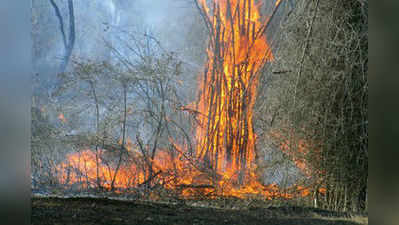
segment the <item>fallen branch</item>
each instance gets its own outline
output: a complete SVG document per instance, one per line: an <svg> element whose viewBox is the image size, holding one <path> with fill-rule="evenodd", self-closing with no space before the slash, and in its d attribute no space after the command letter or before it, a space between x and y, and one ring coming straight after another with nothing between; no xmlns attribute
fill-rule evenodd
<svg viewBox="0 0 399 225"><path fill-rule="evenodd" d="M163 172L161 170L159 171L153 175L143 182L138 185L139 187L147 184L150 182L160 174Z"/></svg>

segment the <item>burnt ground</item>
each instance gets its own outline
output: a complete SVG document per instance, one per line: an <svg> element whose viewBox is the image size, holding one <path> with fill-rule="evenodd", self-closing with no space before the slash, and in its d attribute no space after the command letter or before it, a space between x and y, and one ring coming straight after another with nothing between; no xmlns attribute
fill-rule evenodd
<svg viewBox="0 0 399 225"><path fill-rule="evenodd" d="M83 224L88 225L101 224L108 225L119 224L142 225L250 225L254 224L265 225L350 225L368 224L366 218L357 219L352 219L344 215L322 210L308 208L294 207L271 207L267 208L257 207L249 207L246 209L219 209L207 207L197 207L186 205L185 203L173 204L165 204L149 202L135 201L124 201L101 198L40 198L34 197L32 200L31 224L65 224L74 225Z"/></svg>

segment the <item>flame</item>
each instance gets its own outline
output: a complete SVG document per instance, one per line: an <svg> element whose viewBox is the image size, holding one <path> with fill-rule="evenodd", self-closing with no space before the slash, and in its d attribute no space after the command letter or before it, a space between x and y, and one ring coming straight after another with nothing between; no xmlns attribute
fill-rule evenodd
<svg viewBox="0 0 399 225"><path fill-rule="evenodd" d="M302 186L295 186L288 190L281 190L276 184L264 185L259 182L254 171L250 171L247 179L245 185L237 185L237 174L231 174L228 172L220 173L220 178L216 180L212 179L211 175L193 167L192 161L186 159L191 157L182 151L187 148L174 144L175 151L164 150L160 149L155 158L151 160L153 171L150 175L149 170L146 166L146 157L141 154L133 143L129 143L127 148L129 152L131 161L122 164L117 172L117 165L103 160L106 150L101 150L96 151L88 149L73 153L67 154L65 161L59 164L56 168L59 182L66 187L76 185L81 188L85 189L90 188L96 188L98 184L104 189L111 190L111 185L114 178L114 187L116 192L140 188L151 182L159 184L164 188L181 196L186 198L204 196L211 198L222 196L231 196L242 198L261 196L267 199L280 198L293 198L297 196L305 197L310 194L310 188ZM326 193L325 188L320 188L319 193ZM154 192L151 197L156 200L158 197Z"/></svg>
<svg viewBox="0 0 399 225"><path fill-rule="evenodd" d="M60 183L65 185L80 184L82 188L93 188L97 186L97 177L101 186L107 189L111 189L111 184L115 173L115 169L99 158L97 164L96 153L88 149L75 153L68 154L65 161L57 166L58 176ZM115 177L115 182L114 186L117 188L126 188L140 182L144 181L144 178L141 173L137 173L138 168L133 164L128 167L124 167L118 172L118 176ZM100 150L99 155L105 154L103 150ZM97 167L99 172L97 173Z"/></svg>
<svg viewBox="0 0 399 225"><path fill-rule="evenodd" d="M291 149L290 142L287 138L280 143L280 144L279 148L285 153L290 156L292 160L295 164L297 168L299 168L309 179L312 175L312 173L310 167L309 169L309 164L304 157L308 154L310 146L303 140L299 140L297 148L295 148L293 152Z"/></svg>
<svg viewBox="0 0 399 225"><path fill-rule="evenodd" d="M61 122L66 123L67 121L63 113L60 113L57 118L61 121Z"/></svg>
<svg viewBox="0 0 399 225"><path fill-rule="evenodd" d="M267 21L262 21L258 5L252 0L233 0L213 1L213 7L209 8L204 0L199 1L209 21L211 33L211 40L207 51L208 55L208 61L203 80L199 85L200 93L198 106L199 116L199 124L196 129L197 148L196 153L197 158L209 163L209 167L229 179L233 178L243 185L242 190L249 190L248 183L257 186L254 178L255 164L255 146L256 136L253 130L253 108L255 101L258 78L258 72L267 61L272 61L273 57L264 32ZM254 187L249 192L256 192Z"/></svg>
<svg viewBox="0 0 399 225"><path fill-rule="evenodd" d="M187 146L181 146L170 139L173 149L158 149L155 157L151 159L141 153L129 138L126 145L131 162L125 162L119 166L103 160L103 155L108 154L105 150L92 151L86 150L75 153L68 154L65 161L57 167L60 184L79 184L83 187L95 187L99 184L106 189L111 189L111 182L117 188L137 188L149 183L159 184L166 189L173 191L184 197L195 196L199 194L211 198L217 196L232 196L242 198L250 196L261 196L268 199L277 198L292 198L297 195L306 196L311 192L308 188L300 186L293 187L291 191L286 190L282 191L276 184L265 185L260 182L256 173L256 152L255 147L256 137L253 126L253 107L255 102L258 80L258 74L265 63L274 60L264 31L269 19L262 19L259 9L260 5L253 0L212 0L209 8L206 0L198 0L207 21L210 38L207 51L208 61L203 74L203 79L199 84L199 100L196 105L181 109L195 113L198 124L195 129L196 139L195 154L187 154ZM306 164L294 159L298 167L305 170ZM306 151L307 146L303 145L301 151ZM276 7L281 3L277 0Z"/></svg>

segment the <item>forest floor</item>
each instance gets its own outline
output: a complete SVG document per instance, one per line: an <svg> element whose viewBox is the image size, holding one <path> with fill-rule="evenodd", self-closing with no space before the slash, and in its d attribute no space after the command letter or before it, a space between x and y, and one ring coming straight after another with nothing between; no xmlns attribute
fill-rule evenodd
<svg viewBox="0 0 399 225"><path fill-rule="evenodd" d="M130 201L113 200L105 198L100 198L78 197L74 198L40 197L32 197L31 224L65 224L72 225L83 224L90 225L99 224L108 225L119 224L142 225L250 225L254 224L271 225L351 225L368 224L368 217L350 217L346 215L323 210L309 208L295 207L269 207L265 208L256 206L251 206L244 209L227 209L211 207L203 207L193 204L188 204L184 202L172 204L138 201Z"/></svg>

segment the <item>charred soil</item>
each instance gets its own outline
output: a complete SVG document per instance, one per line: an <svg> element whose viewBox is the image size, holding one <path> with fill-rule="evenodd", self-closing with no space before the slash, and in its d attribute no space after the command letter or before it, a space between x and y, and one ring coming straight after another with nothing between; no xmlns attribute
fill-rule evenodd
<svg viewBox="0 0 399 225"><path fill-rule="evenodd" d="M232 224L239 225L265 224L282 225L293 225L297 224L316 225L350 225L367 224L365 217L363 221L357 221L350 218L346 215L327 211L308 208L296 207L249 207L245 209L228 209L205 207L191 206L184 203L171 204L137 201L129 201L113 200L105 198L40 198L34 197L32 200L31 224L68 224L72 225L81 224L102 224L106 225L119 224L144 225L188 225L228 225Z"/></svg>

